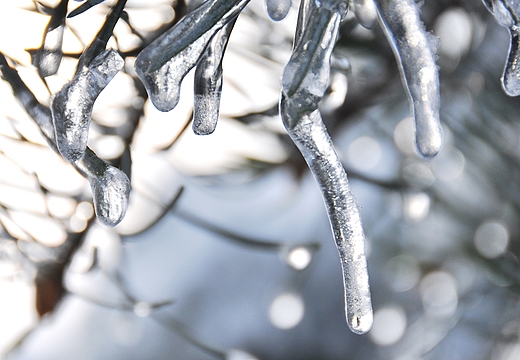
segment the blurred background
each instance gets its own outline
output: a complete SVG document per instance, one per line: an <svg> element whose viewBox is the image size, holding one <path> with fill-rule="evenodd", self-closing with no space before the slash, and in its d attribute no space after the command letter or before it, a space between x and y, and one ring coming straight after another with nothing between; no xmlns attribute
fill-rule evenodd
<svg viewBox="0 0 520 360"><path fill-rule="evenodd" d="M224 59L224 80L220 120L214 135L197 137L191 130L193 76L185 78L179 105L167 114L153 108L132 66L138 52L185 14L189 5L180 0L129 0L109 42L125 59L125 67L100 95L94 106L89 145L101 158L131 170L132 193L126 219L112 230L95 221L89 184L48 148L36 126L13 96L10 85L0 82L0 354L10 360L51 359L411 359L520 359L520 144L519 99L507 97L499 84L510 43L508 29L499 26L480 0L425 0L421 9L426 27L440 39L438 46L445 145L437 157L429 162L417 156L413 142L413 121L394 55L380 26L364 29L351 13L345 18L333 58L330 88L320 107L360 205L367 239L368 264L375 316L373 329L365 336L353 335L346 326L340 265L320 192L299 153L289 140L277 114L282 70L290 55L298 5L296 0L287 18L277 23L267 17L264 0L252 0L239 17ZM81 52L93 40L114 1L103 2L55 27L48 25L65 1L19 1L0 2L0 48L41 103L48 105L50 97L72 78ZM38 72L35 59L49 53L62 57L57 74L45 76ZM67 14L86 3L69 1Z"/></svg>

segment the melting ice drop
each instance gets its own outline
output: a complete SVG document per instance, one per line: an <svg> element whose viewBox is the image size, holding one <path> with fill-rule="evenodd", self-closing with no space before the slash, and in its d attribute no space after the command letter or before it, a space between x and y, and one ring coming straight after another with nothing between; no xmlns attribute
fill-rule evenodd
<svg viewBox="0 0 520 360"><path fill-rule="evenodd" d="M372 28L377 19L377 11L376 6L373 0L352 0L352 7L356 18L360 24L364 27L368 29Z"/></svg>
<svg viewBox="0 0 520 360"><path fill-rule="evenodd" d="M280 21L284 19L287 15L290 9L292 4L292 0L266 0L266 6L267 12L270 18L275 21Z"/></svg>
<svg viewBox="0 0 520 360"><path fill-rule="evenodd" d="M396 57L401 67L404 82L408 90L412 105L415 122L416 145L419 153L425 157L433 157L440 151L443 141L442 130L439 118L440 99L439 86L439 76L434 54L430 42L430 35L426 32L420 19L418 9L415 0L376 0L376 5L388 39L393 46Z"/></svg>
<svg viewBox="0 0 520 360"><path fill-rule="evenodd" d="M90 65L79 70L72 80L53 96L51 103L52 116L56 134L56 144L59 151L66 160L73 163L82 157L87 146L89 126L90 125L92 109L95 101L101 92L124 65L124 61L116 50L110 49L104 51L95 58Z"/></svg>

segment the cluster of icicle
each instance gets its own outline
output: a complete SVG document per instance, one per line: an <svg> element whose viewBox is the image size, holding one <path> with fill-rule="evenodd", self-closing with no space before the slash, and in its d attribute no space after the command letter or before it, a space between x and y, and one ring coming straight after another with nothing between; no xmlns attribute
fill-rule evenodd
<svg viewBox="0 0 520 360"><path fill-rule="evenodd" d="M370 28L379 19L386 32L401 66L405 86L408 90L415 119L417 149L424 157L432 157L441 149L442 135L439 119L439 87L438 72L431 44L431 36L424 30L415 0L352 0L352 5L345 0L301 0L292 56L283 73L280 107L280 115L288 133L302 153L318 183L323 195L343 268L347 322L353 333L364 334L371 328L373 319L362 224L358 204L351 192L347 176L321 118L319 104L328 86L331 54L337 38L340 25L350 7L361 25ZM126 210L130 186L129 180L123 172L99 159L87 146L88 134L92 108L97 96L123 66L124 61L114 49L105 50L107 40L115 23L108 20L111 15L116 22L126 0L119 0L107 18L107 22L94 42L82 55L74 78L52 97L50 110L37 101L3 57L0 66L3 78L9 81L20 100L41 128L51 147L81 172L91 182L97 218L107 226L116 226L122 219ZM182 80L189 71L195 67L193 131L198 134L211 134L217 125L222 84L222 60L235 20L250 0L207 0L188 14L139 53L135 62L136 73L143 83L154 106L161 111L170 111L177 105ZM266 0L266 7L270 17L277 22L285 17L292 5L291 0ZM58 52L55 48L43 49L39 52L39 67L46 75L55 72ZM62 38L62 23L56 23L54 28Z"/></svg>
<svg viewBox="0 0 520 360"><path fill-rule="evenodd" d="M319 103L328 87L330 70L330 59L337 37L341 21L347 14L349 3L344 0L301 0L292 56L283 73L280 114L288 133L305 158L321 189L340 256L344 281L347 322L353 333L364 334L371 328L373 319L362 224L358 204L351 192L345 171L335 151L320 114ZM169 111L175 107L179 99L180 85L185 75L195 66L194 112L193 129L196 134L211 134L217 124L222 83L222 58L236 18L249 0L211 0L205 2L186 16L175 26L157 39L140 53L135 62L136 72L146 88L153 104L161 111ZM418 151L425 157L432 157L441 149L442 137L439 115L440 102L438 72L430 42L430 36L424 31L414 0L375 1L371 0L354 0L352 7L359 22L370 29L379 16L398 57L413 106ZM275 21L283 20L292 5L290 0L266 0L268 15Z"/></svg>

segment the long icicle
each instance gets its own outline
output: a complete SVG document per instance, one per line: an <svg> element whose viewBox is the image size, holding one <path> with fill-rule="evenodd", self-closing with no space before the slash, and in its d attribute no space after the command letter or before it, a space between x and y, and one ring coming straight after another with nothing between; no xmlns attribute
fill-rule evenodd
<svg viewBox="0 0 520 360"><path fill-rule="evenodd" d="M436 155L441 149L443 138L439 115L440 101L438 69L435 60L435 55L432 49L430 36L425 30L419 16L419 11L414 0L375 0L383 27L389 41L392 45L398 62L402 71L403 81L410 97L415 121L415 132L417 149L422 156L430 158Z"/></svg>
<svg viewBox="0 0 520 360"><path fill-rule="evenodd" d="M364 236L358 203L351 192L346 173L335 151L330 137L322 120L318 105L328 86L330 70L330 58L337 36L341 19L347 12L346 3L342 0L325 0L320 3L304 0L300 8L299 24L292 56L284 71L282 82L282 93L280 107L281 116L288 133L303 155L320 187L330 220L333 233L340 257L343 274L347 323L352 331L357 334L364 334L371 328L373 320L368 274L364 246Z"/></svg>

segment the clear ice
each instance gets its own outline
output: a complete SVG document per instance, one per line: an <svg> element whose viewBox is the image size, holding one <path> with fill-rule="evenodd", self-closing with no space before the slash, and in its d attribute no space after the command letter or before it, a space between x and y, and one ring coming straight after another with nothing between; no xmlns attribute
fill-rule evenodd
<svg viewBox="0 0 520 360"><path fill-rule="evenodd" d="M29 51L31 52L33 65L37 68L39 75L43 78L56 74L59 68L63 56L62 47L64 29L63 25L47 32L45 36L41 49Z"/></svg>
<svg viewBox="0 0 520 360"><path fill-rule="evenodd" d="M96 215L100 222L111 227L117 225L123 218L126 212L131 183L125 173L100 159L87 147L84 156L72 164L89 181L93 194L93 199ZM2 78L8 82L12 88L14 94L26 111L38 125L42 134L50 146L56 153L60 154L57 147L53 122L50 109L39 102L18 75L17 71L9 66L4 56L0 52L0 70Z"/></svg>
<svg viewBox="0 0 520 360"><path fill-rule="evenodd" d="M489 10L495 17L497 21L503 26L509 29L511 42L509 50L509 55L506 63L502 79L502 86L507 95L512 96L516 96L520 95L520 49L519 51L520 39L519 19L520 13L520 3L515 0L483 0L484 3Z"/></svg>
<svg viewBox="0 0 520 360"><path fill-rule="evenodd" d="M312 0L304 0L301 5L293 52L291 58L284 71L282 82L282 93L280 105L281 116L288 133L303 155L319 185L325 202L333 233L340 257L343 274L345 297L345 307L347 322L351 330L357 334L365 333L372 327L373 317L366 258L364 247L364 236L358 203L351 192L346 173L335 151L330 137L322 120L318 105L328 86L330 70L330 58L337 36L341 19L347 12L346 3L342 0L324 0L320 2Z"/></svg>
<svg viewBox="0 0 520 360"><path fill-rule="evenodd" d="M266 0L266 6L267 12L270 18L275 21L280 21L284 19L287 15L290 9L292 4L292 0Z"/></svg>
<svg viewBox="0 0 520 360"><path fill-rule="evenodd" d="M95 101L101 92L124 65L124 61L117 51L113 49L108 49L99 54L90 64L79 69L74 78L51 98L51 109L56 135L56 144L61 155L69 162L73 163L80 159L83 155L87 146L92 109Z"/></svg>
<svg viewBox="0 0 520 360"><path fill-rule="evenodd" d="M352 0L351 6L353 10L355 16L359 23L364 27L368 29L371 29L375 23L377 19L377 11L376 6L373 0Z"/></svg>
<svg viewBox="0 0 520 360"><path fill-rule="evenodd" d="M250 0L213 0L204 3L181 19L178 23L155 40L138 54L135 63L136 73L144 85L153 104L160 111L171 111L179 101L180 84L185 76L199 61L210 41L221 28L236 17Z"/></svg>
<svg viewBox="0 0 520 360"><path fill-rule="evenodd" d="M227 44L236 19L235 18L218 31L211 40L196 67L195 73L194 94L193 132L199 135L207 135L213 133L216 127L218 119L222 87L222 61Z"/></svg>
<svg viewBox="0 0 520 360"><path fill-rule="evenodd" d="M393 46L396 57L401 66L403 80L410 96L415 122L415 129L416 143L419 153L425 157L433 157L440 151L443 141L442 130L439 118L440 99L439 86L439 76L430 36L425 30L419 16L419 12L415 0L375 0L380 17L388 39Z"/></svg>

